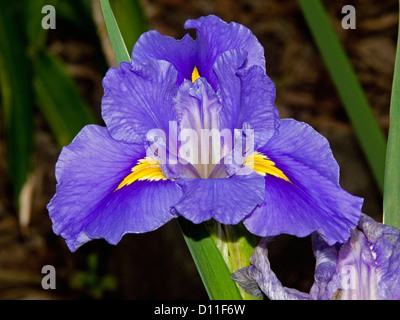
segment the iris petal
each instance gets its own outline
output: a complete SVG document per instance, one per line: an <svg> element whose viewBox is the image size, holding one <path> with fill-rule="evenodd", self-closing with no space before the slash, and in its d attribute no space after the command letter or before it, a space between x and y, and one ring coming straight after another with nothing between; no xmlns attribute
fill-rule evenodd
<svg viewBox="0 0 400 320"><path fill-rule="evenodd" d="M339 185L339 166L334 157L328 141L325 137L320 134L308 124L291 119L282 119L278 129L272 140L260 149L261 152L268 156L275 154L278 158L280 154L289 155L298 161L305 164L334 183Z"/></svg>
<svg viewBox="0 0 400 320"><path fill-rule="evenodd" d="M275 132L279 122L278 111L274 104L275 96L275 86L271 80L260 66L253 66L248 69L243 69L243 63L247 55L245 51L236 49L221 54L215 63L214 67L220 86L218 93L220 95L223 107L220 114L221 129L228 128L232 133L234 129L242 129L244 124L254 130L254 144L256 149L266 144Z"/></svg>
<svg viewBox="0 0 400 320"><path fill-rule="evenodd" d="M177 181L182 188L184 193L179 202L174 206L178 214L179 214L195 223L199 223L213 218L224 224L237 224L257 206L262 203L264 196L264 184L263 177L255 173L243 176L234 176L230 178L210 179L179 179Z"/></svg>
<svg viewBox="0 0 400 320"><path fill-rule="evenodd" d="M197 32L196 43L197 41L197 67L201 75L207 78L208 81L215 90L219 87L213 68L214 63L220 54L231 49L242 49L247 51L247 58L245 64L246 68L256 64L265 70L265 66L264 49L250 30L244 26L235 22L227 23L218 17L213 15L209 15L195 20L187 20L184 26L187 29L194 28Z"/></svg>
<svg viewBox="0 0 400 320"><path fill-rule="evenodd" d="M138 181L115 191L119 184L130 172L132 167L145 156L144 146L138 145L130 145L119 142L111 138L106 128L92 125L86 127L81 131L70 145L64 148L59 158L56 169L57 187L56 194L48 205L48 209L55 233L60 234L65 238L70 249L74 251L84 243L92 239L103 238L113 244L117 243L125 233L133 233L146 232L156 229L174 217L170 212L170 207L178 201L181 195L181 190L171 181Z"/></svg>
<svg viewBox="0 0 400 320"><path fill-rule="evenodd" d="M153 30L143 34L138 40L134 46L132 53L132 59L131 61L132 65L138 65L151 60L164 60L169 62L174 66L178 73L177 85L180 85L184 79L190 79L196 62L196 42L187 34L180 40L167 36L162 35L157 31Z"/></svg>
<svg viewBox="0 0 400 320"><path fill-rule="evenodd" d="M265 176L265 201L261 206L256 208L252 214L244 219L244 223L250 231L261 236L272 236L284 233L304 237L318 230L327 242L331 245L337 242L344 242L349 238L351 230L356 226L360 216L363 200L348 193L335 183L337 163L333 158L327 144L326 140L321 138L317 133L308 126L293 120L282 120L279 131L260 152L268 156L288 178L291 182L269 175ZM291 153L286 151L293 149ZM324 172L321 168L327 168Z"/></svg>
<svg viewBox="0 0 400 320"><path fill-rule="evenodd" d="M103 81L104 91L104 95L102 99L102 116L112 137L117 140L129 143L144 143L148 132L155 129L161 129L164 133L168 133L169 126L169 122L177 119L173 107L173 98L176 93L177 72L173 66L169 62L153 60L139 66L133 67L128 63L121 63L120 69L112 68L108 71Z"/></svg>

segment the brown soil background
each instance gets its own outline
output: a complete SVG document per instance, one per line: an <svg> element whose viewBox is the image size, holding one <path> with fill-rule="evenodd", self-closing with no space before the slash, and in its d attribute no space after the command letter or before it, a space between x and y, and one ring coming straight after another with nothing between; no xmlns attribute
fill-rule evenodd
<svg viewBox="0 0 400 320"><path fill-rule="evenodd" d="M35 165L33 205L29 225L23 229L10 197L10 182L5 177L0 180L0 299L64 299L87 298L140 299L198 299L207 297L176 222L171 222L154 232L141 235L126 235L117 246L112 246L101 240L92 241L73 254L69 252L63 240L53 234L46 207L55 190L54 168L59 151L41 115L35 114ZM274 80L277 88L276 104L282 118L290 117L310 124L330 141L333 152L341 168L341 186L351 193L365 198L364 212L380 221L382 214L382 198L372 178L345 112L308 30L298 5L295 0L239 0L202 1L172 0L143 0L142 5L150 27L164 34L180 38L186 32L182 26L187 19L214 13L227 21L236 21L250 28L265 48L268 75ZM340 0L336 1L323 1L338 35L348 55L371 104L377 120L387 135L389 124L389 107L397 37L398 3L393 0ZM66 63L85 97L100 119L101 80L104 75L92 67L89 62L94 48L77 32L71 31L62 22L57 25L49 45ZM299 239L281 235L271 247L271 263L284 285L306 291L311 287L314 265L309 238ZM98 261L95 281L79 290L70 285L71 278L79 272L88 270L88 258L89 254L96 254ZM57 290L43 290L40 284L42 278L41 267L48 264L54 265L57 272ZM341 25L341 9L346 3L356 7L357 22L355 30L342 30ZM112 275L118 286L112 291L102 290L98 296L89 289L97 286L107 275ZM8 166L4 149L4 129L0 127L0 176L4 177Z"/></svg>

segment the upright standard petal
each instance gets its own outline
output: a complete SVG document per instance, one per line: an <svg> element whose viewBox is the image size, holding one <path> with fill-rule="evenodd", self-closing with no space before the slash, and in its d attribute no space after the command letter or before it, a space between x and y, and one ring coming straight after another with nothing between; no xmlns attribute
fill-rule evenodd
<svg viewBox="0 0 400 320"><path fill-rule="evenodd" d="M158 31L153 30L145 33L140 37L134 46L132 53L132 59L131 61L132 65L136 65L141 64L150 60L164 60L169 62L174 66L178 73L177 85L180 85L184 79L190 79L194 68L196 64L196 43L187 33L183 38L178 40L168 36L161 35Z"/></svg>
<svg viewBox="0 0 400 320"><path fill-rule="evenodd" d="M176 94L177 71L171 63L164 61L158 61L154 60L134 67L128 63L121 63L119 68L111 68L107 73L103 81L104 91L104 95L102 99L102 116L112 137L115 139L128 143L137 143L142 144L146 139L148 132L155 129L160 129L167 135L170 121L176 121L176 116L173 107L173 98Z"/></svg>
<svg viewBox="0 0 400 320"><path fill-rule="evenodd" d="M182 193L178 186L172 181L138 181L120 188L118 187L139 160L145 157L144 147L140 145L122 143L111 138L106 128L91 125L85 127L76 137L71 144L63 149L56 166L56 174L57 184L56 193L48 206L50 217L53 223L54 232L64 237L71 251L75 251L79 246L92 239L102 238L115 245L125 233L140 233L154 230L174 217L169 210L179 199Z"/></svg>
<svg viewBox="0 0 400 320"><path fill-rule="evenodd" d="M247 52L247 57L244 66L247 68L254 65L258 65L265 70L265 64L264 49L250 30L244 26L235 22L227 23L218 17L213 15L209 15L195 20L187 20L184 26L187 30L193 28L197 31L196 35L197 49L197 68L201 76L206 77L212 87L216 90L218 87L216 76L213 69L214 64L219 55L232 49L242 49Z"/></svg>
<svg viewBox="0 0 400 320"><path fill-rule="evenodd" d="M254 130L254 148L258 148L266 144L275 132L279 123L278 111L274 104L275 96L275 87L273 83L260 66L254 65L247 69L243 68L247 53L243 50L236 49L225 52L219 56L214 65L214 69L217 76L220 87L218 92L223 106L220 113L220 123L221 129L228 129L233 133L235 129L242 129L244 125Z"/></svg>
<svg viewBox="0 0 400 320"><path fill-rule="evenodd" d="M337 242L343 243L349 238L350 232L357 224L360 217L363 200L348 193L338 185L338 166L332 155L327 140L320 135L309 126L294 120L282 120L277 132L264 147L260 148L259 151L273 161L278 169L287 177L289 181L270 175L265 175L265 199L263 204L255 209L253 213L244 219L244 223L251 232L261 236L272 236L284 233L302 237L306 236L317 230L327 242L331 245Z"/></svg>

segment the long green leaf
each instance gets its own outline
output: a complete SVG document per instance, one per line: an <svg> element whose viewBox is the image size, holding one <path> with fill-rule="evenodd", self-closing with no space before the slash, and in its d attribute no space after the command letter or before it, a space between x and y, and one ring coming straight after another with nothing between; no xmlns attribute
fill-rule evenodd
<svg viewBox="0 0 400 320"><path fill-rule="evenodd" d="M191 253L202 280L210 299L217 300L241 300L242 297L235 283L231 278L231 273L226 264L220 252L215 245L213 240L207 230L203 225L196 225L189 221L179 217L179 224L183 233L186 242Z"/></svg>
<svg viewBox="0 0 400 320"><path fill-rule="evenodd" d="M384 214L384 223L390 225L400 228L400 46L400 20L399 22L399 27L397 45L397 49L392 90L390 113L390 124L387 149L384 196L383 200Z"/></svg>
<svg viewBox="0 0 400 320"><path fill-rule="evenodd" d="M29 61L25 51L25 42L24 31L22 27L18 22L18 12L14 6L14 2L0 1L0 51L2 63L2 80L3 92L9 92L8 98L4 106L4 116L7 133L9 159L11 176L14 190L14 196L17 197L26 180L31 164L32 138L33 122L32 124L33 107L33 103L31 83L31 70Z"/></svg>
<svg viewBox="0 0 400 320"><path fill-rule="evenodd" d="M375 119L368 101L364 93L352 67L333 29L328 16L320 1L321 0L298 0L299 4L331 77L341 99L349 118L353 125L357 137L379 188L383 192L386 150L386 140Z"/></svg>
<svg viewBox="0 0 400 320"><path fill-rule="evenodd" d="M110 3L121 33L127 48L130 53L133 47L140 35L147 31L147 24L144 17L143 11L138 0L132 0L128 1L124 0L112 0Z"/></svg>
<svg viewBox="0 0 400 320"><path fill-rule="evenodd" d="M108 0L100 0L102 10L111 43L118 65L124 61L130 61L130 57L118 26Z"/></svg>
<svg viewBox="0 0 400 320"><path fill-rule="evenodd" d="M79 93L75 84L60 61L56 58L43 51L38 54L34 85L39 108L44 116L60 147L70 143L76 134L87 124L96 122L95 118L84 100Z"/></svg>

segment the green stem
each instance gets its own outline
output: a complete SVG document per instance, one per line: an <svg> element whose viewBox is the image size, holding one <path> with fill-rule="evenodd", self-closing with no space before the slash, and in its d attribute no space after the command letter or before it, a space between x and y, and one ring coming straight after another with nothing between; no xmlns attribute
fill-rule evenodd
<svg viewBox="0 0 400 320"><path fill-rule="evenodd" d="M220 252L230 272L231 273L250 265L250 258L253 253L254 248L257 244L257 238L253 235L249 233L243 224L233 225L223 225L215 221L208 221L206 226L209 231L216 246ZM254 300L255 298L249 295L238 285L237 286L241 295L244 300Z"/></svg>
<svg viewBox="0 0 400 320"><path fill-rule="evenodd" d="M231 278L231 273L216 246L209 233L203 224L196 225L189 221L183 218L178 218L179 224L189 249L209 297L213 300L241 300L242 297L235 283Z"/></svg>

